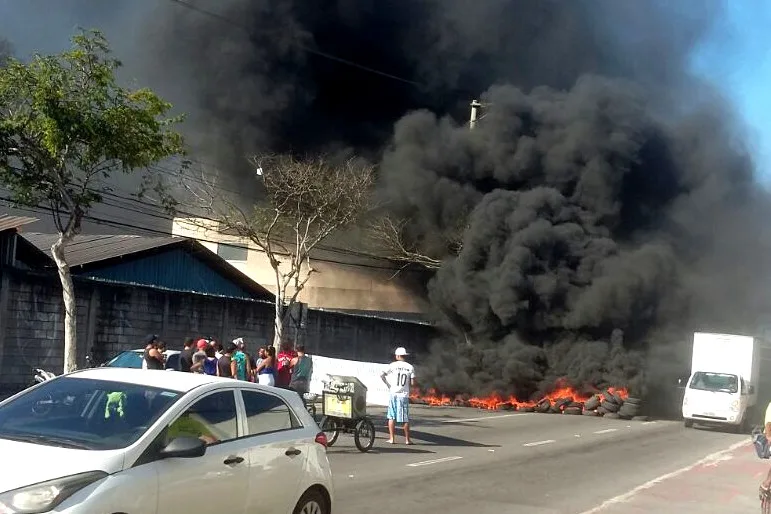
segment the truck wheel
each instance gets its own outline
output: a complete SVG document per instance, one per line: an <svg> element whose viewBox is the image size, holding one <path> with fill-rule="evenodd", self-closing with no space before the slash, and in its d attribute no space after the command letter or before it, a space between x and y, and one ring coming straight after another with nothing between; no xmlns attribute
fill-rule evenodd
<svg viewBox="0 0 771 514"><path fill-rule="evenodd" d="M693 420L691 419L684 419L684 424L685 428L691 428L693 425Z"/></svg>

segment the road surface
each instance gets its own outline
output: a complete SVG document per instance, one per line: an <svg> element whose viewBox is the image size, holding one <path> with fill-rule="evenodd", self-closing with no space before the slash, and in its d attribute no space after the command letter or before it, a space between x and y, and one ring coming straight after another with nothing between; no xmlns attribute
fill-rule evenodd
<svg viewBox="0 0 771 514"><path fill-rule="evenodd" d="M758 511L757 487L771 462L758 460L749 444L749 437L706 429L685 429L681 423L667 421L635 422L591 417L412 406L414 446L387 445L383 418L378 418L379 431L374 450L367 454L358 453L350 436L343 434L329 451L337 493L334 514L358 514L393 508L404 514L439 513L443 514L534 513L586 514L719 512L725 513Z"/></svg>

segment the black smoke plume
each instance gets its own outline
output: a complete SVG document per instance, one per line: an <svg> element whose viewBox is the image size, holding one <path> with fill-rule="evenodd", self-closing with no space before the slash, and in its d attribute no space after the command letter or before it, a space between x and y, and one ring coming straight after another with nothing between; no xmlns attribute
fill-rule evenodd
<svg viewBox="0 0 771 514"><path fill-rule="evenodd" d="M458 337L439 340L427 364L429 382L445 392L512 392L524 398L564 377L575 387L617 385L644 390L647 355L684 340L693 328L730 323L735 330L756 330L758 304L744 313L719 314L721 309L737 302L751 306L746 292L738 298L717 286L708 297L700 296L700 284L712 281L727 286L762 260L736 252L733 262L712 260L718 252L728 254L739 238L756 252L755 238L763 222L750 222L747 207L767 200L754 184L751 163L723 129L732 118L714 102L695 107L693 113L672 119L658 113L645 91L626 80L584 75L569 91L540 87L528 93L509 86L495 87L482 97L490 110L474 130L426 112L411 114L397 124L393 147L385 154L383 169L390 192L402 190L400 206L410 215L428 208L435 216L418 216L414 229L441 232L465 206L470 212L459 256L447 260L430 285L431 299L448 317ZM748 222L746 238L732 220L740 218ZM722 228L739 231L725 240ZM704 113L723 114L710 119Z"/></svg>

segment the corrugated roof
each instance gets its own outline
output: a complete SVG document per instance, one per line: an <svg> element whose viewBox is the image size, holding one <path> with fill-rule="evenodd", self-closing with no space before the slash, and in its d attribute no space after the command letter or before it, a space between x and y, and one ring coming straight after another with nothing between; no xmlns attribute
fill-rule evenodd
<svg viewBox="0 0 771 514"><path fill-rule="evenodd" d="M11 215L0 214L0 232L12 229L16 229L22 226L39 221L37 218L17 216L9 216Z"/></svg>
<svg viewBox="0 0 771 514"><path fill-rule="evenodd" d="M78 235L64 248L68 264L72 267L78 266L162 247L181 242L185 238L171 237L151 237L128 235ZM23 233L21 236L49 256L51 247L59 236L55 234Z"/></svg>

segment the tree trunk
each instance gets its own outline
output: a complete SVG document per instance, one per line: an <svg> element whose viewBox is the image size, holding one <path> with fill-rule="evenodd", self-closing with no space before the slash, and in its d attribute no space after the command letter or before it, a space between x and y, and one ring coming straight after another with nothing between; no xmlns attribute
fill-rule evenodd
<svg viewBox="0 0 771 514"><path fill-rule="evenodd" d="M77 369L77 331L76 302L74 286L70 270L65 258L65 249L66 243L72 238L60 233L58 240L51 247L52 254L57 267L58 272L62 287L64 308L65 309L64 330L64 363L63 370L66 374Z"/></svg>
<svg viewBox="0 0 771 514"><path fill-rule="evenodd" d="M278 354L280 352L283 332L283 299L278 293L275 298L274 334L273 346Z"/></svg>

